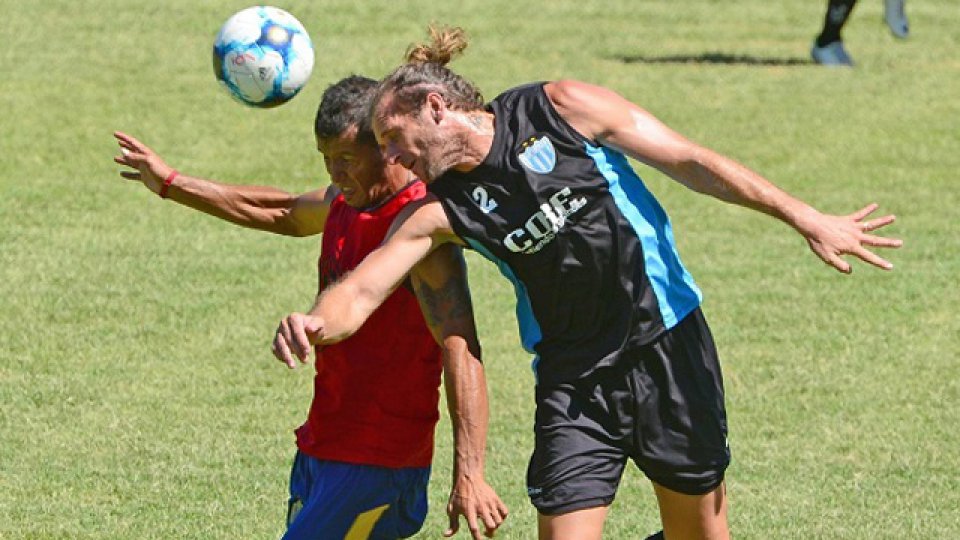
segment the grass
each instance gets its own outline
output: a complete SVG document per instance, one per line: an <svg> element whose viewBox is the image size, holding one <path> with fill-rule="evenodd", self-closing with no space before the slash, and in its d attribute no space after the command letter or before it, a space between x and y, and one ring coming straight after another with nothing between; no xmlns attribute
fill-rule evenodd
<svg viewBox="0 0 960 540"><path fill-rule="evenodd" d="M327 181L311 138L313 112L324 86L350 73L383 75L432 20L464 25L472 37L471 48L453 66L476 81L488 96L528 80L573 77L612 87L695 140L736 158L822 210L845 214L875 200L900 219L888 232L906 240L890 274L858 264L852 277L828 271L789 229L760 215L694 194L646 168L639 171L673 217L682 256L707 296L705 307L724 361L734 461L729 471L732 531L738 538L955 538L960 535L960 435L960 320L957 316L960 240L955 223L960 195L953 178L960 167L960 33L960 6L947 0L907 3L914 37L895 43L881 22L881 2L861 2L843 35L858 68L829 71L804 62L826 7L819 2L712 1L580 2L286 2L315 38L318 67L302 95L279 109L263 112L240 107L215 88L208 52L218 25L246 2L0 0L0 73L0 355L0 538L270 538L281 534L293 437L310 401L311 369L288 372L273 360L267 347L278 318L309 303L315 284L316 239L286 239L236 229L162 201L118 177L111 132L120 128L141 137L181 170L236 183L264 183L299 192ZM536 517L524 494L524 472L532 441L532 375L516 338L510 287L491 266L471 256L471 275L492 394L488 476L513 511L500 538L533 538ZM658 529L654 498L642 475L628 471L608 521L606 538L633 539ZM449 484L450 438L446 417L439 427L429 518L419 538L436 538L446 524L443 509Z"/></svg>

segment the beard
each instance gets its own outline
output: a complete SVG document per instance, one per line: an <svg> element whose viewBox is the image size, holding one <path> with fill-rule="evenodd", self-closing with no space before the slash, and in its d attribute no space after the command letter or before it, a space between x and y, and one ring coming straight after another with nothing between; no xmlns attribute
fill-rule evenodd
<svg viewBox="0 0 960 540"><path fill-rule="evenodd" d="M461 162L464 154L460 145L448 138L434 136L424 141L419 166L426 178L422 178L425 182L430 183L441 177L452 168Z"/></svg>
<svg viewBox="0 0 960 540"><path fill-rule="evenodd" d="M440 177L448 171L451 167L435 161L424 163L424 173L426 177L423 181L432 182Z"/></svg>

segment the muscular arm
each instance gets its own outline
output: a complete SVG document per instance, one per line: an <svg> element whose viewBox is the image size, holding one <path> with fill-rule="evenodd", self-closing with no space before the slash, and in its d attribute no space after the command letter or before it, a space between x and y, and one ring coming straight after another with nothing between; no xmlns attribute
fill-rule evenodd
<svg viewBox="0 0 960 540"><path fill-rule="evenodd" d="M484 479L485 449L489 414L486 382L475 325L464 260L459 246L448 244L436 249L416 265L410 274L411 280L427 324L443 350L444 378L448 408L454 434L454 456L453 479L447 510L450 522L449 535L455 534L459 526L459 516L464 515L473 536L480 539L478 517L486 528L486 534L491 535L507 515L506 507Z"/></svg>
<svg viewBox="0 0 960 540"><path fill-rule="evenodd" d="M725 201L760 211L784 221L805 237L813 251L825 262L846 273L852 269L839 255L852 254L878 267L889 269L893 266L863 246L900 247L900 241L866 233L894 222L895 217L891 215L867 221L863 220L878 207L872 204L850 215L836 216L823 214L804 202L793 197L758 174L733 160L690 141L666 126L648 112L608 89L574 81L561 81L545 85L545 91L563 118L577 131L602 145L617 149L638 160L657 169L691 189Z"/></svg>
<svg viewBox="0 0 960 540"><path fill-rule="evenodd" d="M321 233L332 201L338 192L334 187L326 188L298 195L294 195L275 188L262 186L236 186L205 179L181 175L175 176L167 191L168 198L181 204L242 226L290 236L306 236ZM159 193L163 182L173 170L149 147L129 135L117 131L116 136L122 154L115 158L116 162L136 170L121 172L122 177L139 182L155 193Z"/></svg>
<svg viewBox="0 0 960 540"><path fill-rule="evenodd" d="M263 186L241 186L222 184L214 181L180 175L176 178L168 193L168 198L181 204L244 227L290 236L308 236L322 233L331 202L338 192L334 186L296 195L275 188Z"/></svg>
<svg viewBox="0 0 960 540"><path fill-rule="evenodd" d="M692 190L713 196L724 201L749 207L788 221L789 216L810 209L806 204L792 197L760 176L732 160L688 140L662 123L649 113L610 90L573 81L562 81L548 85L548 93L563 117L579 132L603 145L613 147L648 165L655 167Z"/></svg>
<svg viewBox="0 0 960 540"><path fill-rule="evenodd" d="M324 290L307 314L292 313L281 322L272 346L276 357L291 367L295 366L294 356L305 362L315 343L327 344L341 341L356 332L373 312L403 281L414 266L443 243L458 242L438 201L430 195L422 200L408 204L395 219L384 243L370 254L351 272L338 282Z"/></svg>
<svg viewBox="0 0 960 540"><path fill-rule="evenodd" d="M324 320L324 325L320 342L327 343L339 341L355 333L371 314L403 281L414 266L437 248L451 239L447 220L439 203L433 200L424 199L410 204L397 216L385 241L380 247L369 254L357 267L338 283L326 289L318 298L309 314Z"/></svg>

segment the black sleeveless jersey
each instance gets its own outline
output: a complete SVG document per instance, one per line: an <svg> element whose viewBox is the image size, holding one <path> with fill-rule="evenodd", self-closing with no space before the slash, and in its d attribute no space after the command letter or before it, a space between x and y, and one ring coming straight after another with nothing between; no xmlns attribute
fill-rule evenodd
<svg viewBox="0 0 960 540"><path fill-rule="evenodd" d="M649 343L700 305L702 295L678 257L668 217L620 152L596 144L568 126L549 101L541 83L518 87L501 94L486 107L495 115L495 131L490 152L479 166L465 174L451 169L428 187L439 198L455 233L471 248L493 262L514 285L517 297L517 314L523 346L537 357L533 366L540 382L571 380L585 376L599 366L611 365L623 349Z"/></svg>

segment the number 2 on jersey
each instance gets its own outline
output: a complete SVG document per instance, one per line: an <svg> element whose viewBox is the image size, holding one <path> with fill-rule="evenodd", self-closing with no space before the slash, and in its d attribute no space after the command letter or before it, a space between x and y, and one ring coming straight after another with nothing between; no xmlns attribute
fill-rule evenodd
<svg viewBox="0 0 960 540"><path fill-rule="evenodd" d="M494 199L490 198L485 188L481 186L477 186L472 192L473 199L478 205L483 213L488 214L494 210L499 205Z"/></svg>

